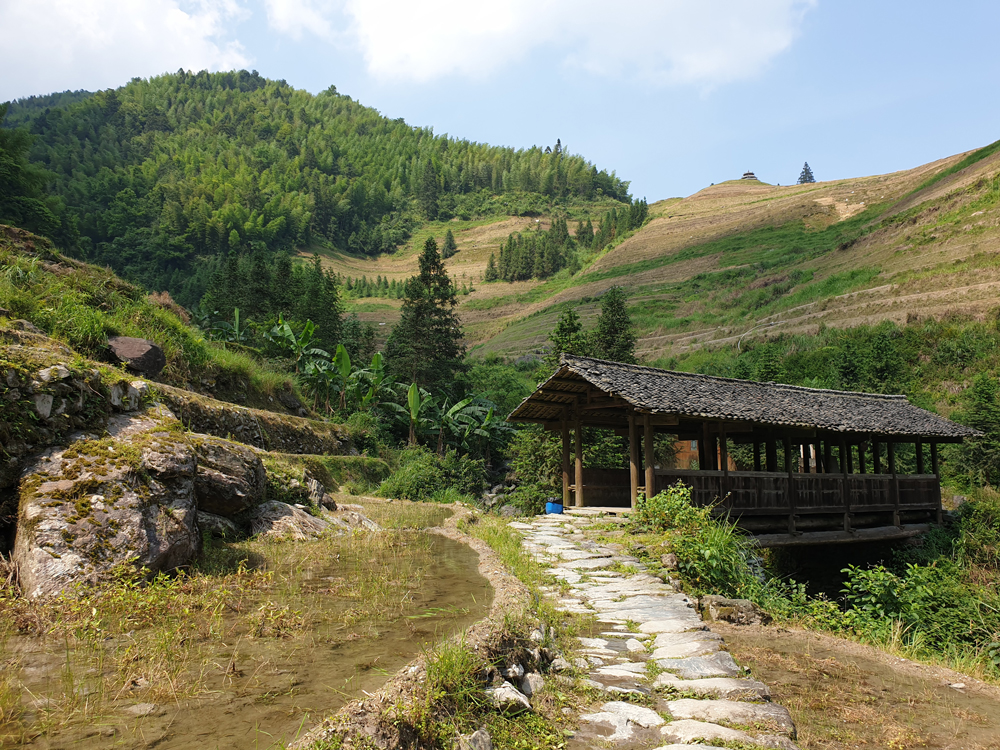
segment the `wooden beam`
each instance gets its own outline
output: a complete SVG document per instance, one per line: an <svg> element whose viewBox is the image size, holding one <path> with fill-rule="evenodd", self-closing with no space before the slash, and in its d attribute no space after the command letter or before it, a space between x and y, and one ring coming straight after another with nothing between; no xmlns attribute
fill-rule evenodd
<svg viewBox="0 0 1000 750"><path fill-rule="evenodd" d="M924 458L923 441L918 440L915 441L916 463L916 468L917 474L921 475L925 473L925 465Z"/></svg>
<svg viewBox="0 0 1000 750"><path fill-rule="evenodd" d="M789 507L788 522L788 534L796 534L796 524L795 515L797 503L797 491L795 485L793 467L791 441L787 434L784 438L785 467L787 474Z"/></svg>
<svg viewBox="0 0 1000 750"><path fill-rule="evenodd" d="M629 451L630 485L630 506L634 507L638 493L639 479L639 452L638 448L636 420L634 410L630 409L628 414L629 428Z"/></svg>
<svg viewBox="0 0 1000 750"><path fill-rule="evenodd" d="M844 531L850 533L852 526L851 501L848 473L849 452L850 448L845 439L841 437L839 447L841 470L842 502L844 506ZM829 453L830 446L828 442L827 447Z"/></svg>
<svg viewBox="0 0 1000 750"><path fill-rule="evenodd" d="M876 440L872 442L873 462L873 474L881 474L881 460L879 444Z"/></svg>
<svg viewBox="0 0 1000 750"><path fill-rule="evenodd" d="M645 492L647 500L652 498L655 494L655 475L653 445L653 432L651 420L651 415L647 414L644 417L644 430L645 474Z"/></svg>
<svg viewBox="0 0 1000 750"><path fill-rule="evenodd" d="M865 446L865 442L860 442L858 445L859 469L859 474L866 474Z"/></svg>
<svg viewBox="0 0 1000 750"><path fill-rule="evenodd" d="M562 456L563 503L564 507L569 506L570 500L570 444L568 414L565 409L561 423Z"/></svg>
<svg viewBox="0 0 1000 750"><path fill-rule="evenodd" d="M901 527L894 526L865 529L859 529L849 532L835 531L808 532L800 534L768 534L756 535L754 539L758 546L766 548L863 542L910 538L927 532L931 528L929 524L914 524Z"/></svg>
<svg viewBox="0 0 1000 750"><path fill-rule="evenodd" d="M895 451L895 444L892 440L887 443L887 452L888 470L891 475L891 490L894 507L893 516L893 524L896 526L901 526L899 484L896 470Z"/></svg>
<svg viewBox="0 0 1000 750"><path fill-rule="evenodd" d="M770 472L777 472L778 470L776 446L776 442L773 437L766 440L766 470Z"/></svg>
<svg viewBox="0 0 1000 750"><path fill-rule="evenodd" d="M931 442L931 453L932 473L940 479L939 465L938 446L937 442Z"/></svg>
<svg viewBox="0 0 1000 750"><path fill-rule="evenodd" d="M583 457L583 447L582 426L579 407L575 411L575 489L574 506L579 507L584 507Z"/></svg>

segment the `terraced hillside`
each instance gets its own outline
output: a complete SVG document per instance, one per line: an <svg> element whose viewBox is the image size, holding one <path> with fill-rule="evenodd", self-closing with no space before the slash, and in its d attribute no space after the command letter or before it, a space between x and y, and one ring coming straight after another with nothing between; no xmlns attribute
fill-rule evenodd
<svg viewBox="0 0 1000 750"><path fill-rule="evenodd" d="M458 282L476 281L475 291L462 298L460 310L469 343L476 352L517 356L542 349L560 311L574 304L585 320L595 315L599 295L615 283L631 290L632 315L639 325L641 358L654 363L693 346L737 340L740 336L815 332L820 326L849 327L890 319L897 322L958 314L980 318L994 308L1000 276L1000 152L996 145L897 173L804 185L773 186L753 181L734 181L713 185L689 197L659 201L650 207L650 221L639 232L605 251L572 277L565 271L546 281L480 283L489 256L510 232L549 225L551 217L513 218L498 223L450 222L430 225L425 231L440 238L451 227L460 250L447 264ZM337 255L326 260L331 268L351 276L404 278L413 272L421 236L396 255L376 262ZM365 319L392 325L399 302L374 298L359 301L354 309Z"/></svg>

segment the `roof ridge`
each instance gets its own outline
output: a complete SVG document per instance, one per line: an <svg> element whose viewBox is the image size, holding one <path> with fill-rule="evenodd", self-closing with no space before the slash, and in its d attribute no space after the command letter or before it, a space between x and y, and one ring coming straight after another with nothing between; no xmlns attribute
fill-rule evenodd
<svg viewBox="0 0 1000 750"><path fill-rule="evenodd" d="M906 394L886 394L814 388L770 381L758 381L697 373L670 370L642 365L625 363L578 355L561 354L561 363L572 365L568 360L573 359L610 365L624 369L645 371L658 374L666 374L696 379L704 379L721 382L750 383L770 386L781 389L815 393L832 394L847 396L858 396L890 400L903 400L909 402Z"/></svg>

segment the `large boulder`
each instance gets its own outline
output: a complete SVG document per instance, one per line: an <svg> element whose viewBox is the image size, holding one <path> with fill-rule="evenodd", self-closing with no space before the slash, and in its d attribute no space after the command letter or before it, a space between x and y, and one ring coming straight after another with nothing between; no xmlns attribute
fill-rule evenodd
<svg viewBox="0 0 1000 750"><path fill-rule="evenodd" d="M252 533L259 536L290 537L296 540L302 540L315 537L328 529L330 524L324 520L310 515L299 508L277 501L268 501L254 508L249 517Z"/></svg>
<svg viewBox="0 0 1000 750"><path fill-rule="evenodd" d="M51 448L33 459L22 474L18 523L13 555L24 594L35 598L67 592L77 583L96 583L123 565L154 572L173 569L188 562L198 551L200 538L196 521L195 481L196 455L186 440L147 417L135 416L108 440L81 439L67 449Z"/></svg>
<svg viewBox="0 0 1000 750"><path fill-rule="evenodd" d="M199 511L229 518L265 501L266 487L266 473L260 457L252 450L244 445L209 436L193 436L192 441L197 457L198 466L195 481L195 492Z"/></svg>
<svg viewBox="0 0 1000 750"><path fill-rule="evenodd" d="M126 365L128 369L142 374L148 377L154 377L162 371L166 364L166 358L161 348L150 340L123 336L115 336L108 339L108 348L115 360Z"/></svg>

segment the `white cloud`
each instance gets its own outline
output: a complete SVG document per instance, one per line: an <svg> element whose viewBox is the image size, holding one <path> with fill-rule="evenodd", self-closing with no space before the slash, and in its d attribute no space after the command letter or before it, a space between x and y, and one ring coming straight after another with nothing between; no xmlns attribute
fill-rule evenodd
<svg viewBox="0 0 1000 750"><path fill-rule="evenodd" d="M793 43L805 14L819 0L640 0L617 6L602 0L428 0L266 0L272 27L297 38L308 30L330 40L347 32L361 50L371 73L383 79L421 82L451 74L480 79L535 52L553 54L563 65L610 77L633 75L658 84L690 84L708 87L753 76Z"/></svg>
<svg viewBox="0 0 1000 750"><path fill-rule="evenodd" d="M93 90L121 85L136 76L146 77L183 68L216 70L243 67L250 63L241 45L229 34L229 25L246 13L235 0L0 0L0 26L5 34L0 59L4 73L0 80L0 101L27 95L82 88Z"/></svg>

